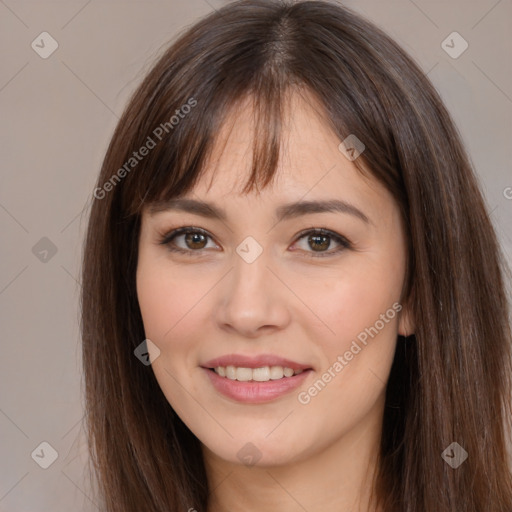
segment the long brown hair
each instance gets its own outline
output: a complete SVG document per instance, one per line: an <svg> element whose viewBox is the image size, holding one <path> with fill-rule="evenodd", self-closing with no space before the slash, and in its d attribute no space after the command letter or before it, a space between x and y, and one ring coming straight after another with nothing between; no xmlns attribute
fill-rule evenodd
<svg viewBox="0 0 512 512"><path fill-rule="evenodd" d="M269 184L278 164L284 98L286 91L306 89L325 107L324 117L341 141L353 133L367 146L355 163L364 172L363 166L390 191L400 208L409 243L407 280L402 299L415 319L415 333L406 342L399 336L387 390L378 473L375 488L377 501L385 512L503 512L512 509L512 478L507 456L507 437L511 429L512 342L506 266L477 181L456 128L433 86L412 59L381 30L339 4L321 1L284 2L253 0L230 3L187 29L159 59L133 95L118 124L107 151L93 197L83 262L82 329L87 428L92 465L98 480L103 510L113 512L207 511L209 490L199 441L183 423L163 395L151 369L134 357L134 350L145 338L135 285L141 211L146 204L187 193L201 177L225 114L247 96L254 100L256 124L252 168L245 190ZM468 453L468 459L455 470L440 455L454 441Z"/></svg>

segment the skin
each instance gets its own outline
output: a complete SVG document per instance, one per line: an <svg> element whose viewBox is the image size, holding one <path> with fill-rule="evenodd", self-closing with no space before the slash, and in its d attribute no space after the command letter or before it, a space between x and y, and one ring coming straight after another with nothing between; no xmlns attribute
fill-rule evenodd
<svg viewBox="0 0 512 512"><path fill-rule="evenodd" d="M412 334L413 326L405 309L387 323L307 405L298 402L298 393L308 389L348 349L359 333L371 326L396 303L400 303L406 260L406 241L395 200L374 178L365 178L338 149L340 141L322 119L320 107L311 96L294 94L290 98L291 110L284 127L280 164L275 182L261 191L239 194L249 171L253 132L250 104L241 107L219 133L218 142L226 143L224 150L216 149L207 174L186 197L212 202L226 210L226 222L175 210L143 213L140 233L137 289L146 335L161 351L151 368L170 404L201 442L212 494L208 512L278 510L285 512L304 509L310 512L369 511L368 501L381 433L386 383L391 369L397 334ZM217 393L200 365L212 358L232 353L250 355L273 353L313 367L300 388L265 404L242 404ZM276 223L273 217L275 208L291 201L340 198L356 206L369 218L370 224L348 213L333 212L314 213ZM159 242L165 234L184 225L205 229L211 237L187 244L184 234L173 240L176 246L202 253L192 257L172 252ZM323 246L297 234L307 228L325 228L346 237L353 246L326 257L314 257L341 247L332 237ZM248 236L252 236L264 250L250 265L236 253L236 247ZM236 454L249 441L256 447L261 457L255 465L245 465ZM215 172L211 187L205 177Z"/></svg>

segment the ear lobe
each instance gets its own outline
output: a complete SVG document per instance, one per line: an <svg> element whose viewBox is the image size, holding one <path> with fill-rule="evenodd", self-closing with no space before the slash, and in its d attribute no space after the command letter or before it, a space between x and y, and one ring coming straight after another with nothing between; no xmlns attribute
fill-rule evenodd
<svg viewBox="0 0 512 512"><path fill-rule="evenodd" d="M411 313L409 308L403 308L400 314L398 325L398 334L402 336L406 337L415 333L415 324L412 313Z"/></svg>

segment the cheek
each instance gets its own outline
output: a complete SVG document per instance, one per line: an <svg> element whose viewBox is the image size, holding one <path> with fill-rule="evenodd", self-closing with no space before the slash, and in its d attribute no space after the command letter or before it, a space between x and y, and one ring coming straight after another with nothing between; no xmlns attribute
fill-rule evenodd
<svg viewBox="0 0 512 512"><path fill-rule="evenodd" d="M137 293L146 337L156 344L160 351L159 355L152 363L151 367L162 391L173 408L183 418L188 406L186 396L177 382L187 382L186 386L190 393L195 393L194 382L189 379L187 374L189 368L196 365L194 347L194 327L200 325L195 316L200 312L197 308L198 296L197 288L193 286L183 287L183 282L173 277L167 272L162 272L162 267L154 260L148 265L143 257L139 262L139 267L137 271Z"/></svg>
<svg viewBox="0 0 512 512"><path fill-rule="evenodd" d="M137 294L146 336L157 344L162 351L166 347L176 331L183 329L189 319L187 313L190 315L192 306L197 300L197 289L193 286L184 286L180 279L165 270L165 265L160 261L154 259L150 261L142 254L137 271Z"/></svg>
<svg viewBox="0 0 512 512"><path fill-rule="evenodd" d="M401 280L394 275L383 276L381 268L365 265L364 270L354 267L334 284L324 285L321 292L315 293L315 307L322 319L330 328L328 335L319 335L320 330L327 332L323 324L319 327L303 324L305 329L309 329L308 338L315 343L322 362L313 382L302 390L299 400L300 404L306 404L309 411L331 410L333 424L331 434L335 436L336 430L350 418L357 418L372 408L385 389L393 359L396 342L398 317L401 307L399 303ZM342 404L338 412L332 411L332 403Z"/></svg>
<svg viewBox="0 0 512 512"><path fill-rule="evenodd" d="M306 317L315 319L309 323L310 328L315 330L317 334L321 330L323 343L337 350L341 348L377 322L377 328L384 332L390 332L397 327L397 311L391 307L399 301L403 277L400 270L387 262L369 257L364 261L360 258L344 265L342 273L338 270L327 276L323 275L321 280L315 280L310 277L301 277L300 293L306 297L305 303L314 314ZM381 315L386 315L383 321Z"/></svg>
<svg viewBox="0 0 512 512"><path fill-rule="evenodd" d="M197 347L204 334L204 327L207 320L208 313L212 308L210 291L216 282L190 269L173 268L165 258L152 255L146 258L143 253L137 271L137 294L146 337L155 343L161 351L161 357L155 363L155 367L162 364L169 368L179 369L196 365Z"/></svg>
<svg viewBox="0 0 512 512"><path fill-rule="evenodd" d="M171 293L172 288L165 280L160 278L150 271L146 271L142 266L142 270L138 270L137 277L137 292L139 304L143 320L146 336L151 339L158 340L162 339L166 331L170 329L175 321L174 316L178 313L179 301L175 294Z"/></svg>

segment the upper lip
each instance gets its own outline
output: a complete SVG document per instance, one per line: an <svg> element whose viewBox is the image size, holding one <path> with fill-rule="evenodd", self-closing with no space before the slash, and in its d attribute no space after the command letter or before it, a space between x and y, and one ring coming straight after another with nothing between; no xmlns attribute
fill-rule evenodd
<svg viewBox="0 0 512 512"><path fill-rule="evenodd" d="M206 368L224 367L229 366L252 368L257 368L267 366L278 366L287 367L296 370L303 370L310 369L311 365L303 364L282 357L270 354L263 354L256 356L250 356L235 354L229 354L212 359L204 363L202 366Z"/></svg>

